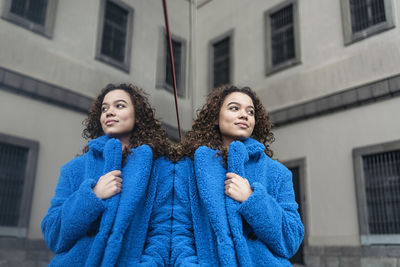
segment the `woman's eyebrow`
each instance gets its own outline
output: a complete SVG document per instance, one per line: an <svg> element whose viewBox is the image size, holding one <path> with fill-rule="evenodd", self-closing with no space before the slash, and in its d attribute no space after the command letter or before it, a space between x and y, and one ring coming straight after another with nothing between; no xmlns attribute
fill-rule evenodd
<svg viewBox="0 0 400 267"><path fill-rule="evenodd" d="M230 106L228 105L235 104L241 106L241 104L237 102L236 102L232 101L234 102L230 102L226 105ZM255 109L254 106L250 105L246 107L249 108Z"/></svg>
<svg viewBox="0 0 400 267"><path fill-rule="evenodd" d="M118 99L112 102L115 103L122 102L127 103L127 101L123 99ZM110 105L106 102L103 102L102 105Z"/></svg>

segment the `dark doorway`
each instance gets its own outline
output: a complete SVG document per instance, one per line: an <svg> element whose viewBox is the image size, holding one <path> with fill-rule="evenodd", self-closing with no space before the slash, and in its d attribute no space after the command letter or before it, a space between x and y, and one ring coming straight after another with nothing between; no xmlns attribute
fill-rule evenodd
<svg viewBox="0 0 400 267"><path fill-rule="evenodd" d="M300 179L302 179L301 174L300 166L295 166L293 167L289 167L289 169L292 173L292 177L295 195L295 199L299 206L298 210L301 217L303 224L304 222L302 211L302 205L301 196L302 196ZM303 249L304 243L304 239L297 253L296 253L290 260L292 264L304 264Z"/></svg>

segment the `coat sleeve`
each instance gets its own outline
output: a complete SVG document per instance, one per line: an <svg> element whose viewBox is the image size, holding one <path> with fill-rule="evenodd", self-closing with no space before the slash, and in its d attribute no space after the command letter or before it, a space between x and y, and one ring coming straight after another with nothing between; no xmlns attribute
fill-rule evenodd
<svg viewBox="0 0 400 267"><path fill-rule="evenodd" d="M60 176L56 190L49 209L41 224L41 228L46 242L51 250L56 254L69 250L75 243L78 240L86 234L90 228L92 223L101 215L105 208L104 201L98 198L93 192L92 187L96 184L95 180L89 179L83 181L75 191L72 187L70 180L75 178L70 169L67 165L61 169Z"/></svg>
<svg viewBox="0 0 400 267"><path fill-rule="evenodd" d="M142 264L139 266L169 266L169 257L171 246L172 208L173 174L173 163L167 160L160 159L154 164L151 181L157 183L156 195L150 218L148 233L145 248L142 257Z"/></svg>
<svg viewBox="0 0 400 267"><path fill-rule="evenodd" d="M191 162L188 158L185 162L179 162L176 166L174 185L173 210L172 229L172 239L171 262L171 266L184 266L188 267L195 266L200 266L198 263L198 258L196 253L195 244L193 224L189 194L189 181L190 183L189 175L191 174L190 163Z"/></svg>
<svg viewBox="0 0 400 267"><path fill-rule="evenodd" d="M272 250L276 254L282 257L289 258L295 254L302 241L304 234L304 228L297 210L298 206L295 200L291 175L290 170L284 169L278 172L277 179L276 197L271 196L267 191L264 185L258 182L252 184L253 192L249 199L241 204L239 210L240 213L246 221L252 228L257 237Z"/></svg>

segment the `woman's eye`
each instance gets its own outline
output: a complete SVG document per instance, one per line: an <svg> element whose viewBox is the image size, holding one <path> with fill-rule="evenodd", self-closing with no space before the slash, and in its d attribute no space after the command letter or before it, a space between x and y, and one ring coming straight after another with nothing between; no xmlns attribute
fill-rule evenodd
<svg viewBox="0 0 400 267"><path fill-rule="evenodd" d="M238 110L238 107L234 106L232 106L228 109L236 111Z"/></svg>
<svg viewBox="0 0 400 267"><path fill-rule="evenodd" d="M101 108L101 110L103 113L107 111L108 109L108 107L104 106Z"/></svg>
<svg viewBox="0 0 400 267"><path fill-rule="evenodd" d="M254 110L248 110L248 114L250 115L254 115L255 111L254 113Z"/></svg>
<svg viewBox="0 0 400 267"><path fill-rule="evenodd" d="M126 106L122 104L117 104L117 108L124 108Z"/></svg>

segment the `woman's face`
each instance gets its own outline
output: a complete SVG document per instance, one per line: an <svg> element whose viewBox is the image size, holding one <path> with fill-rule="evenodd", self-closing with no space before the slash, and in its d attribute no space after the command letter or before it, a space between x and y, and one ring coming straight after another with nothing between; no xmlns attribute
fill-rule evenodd
<svg viewBox="0 0 400 267"><path fill-rule="evenodd" d="M105 95L101 108L101 113L100 120L102 128L104 133L110 136L118 138L126 144L126 140L128 143L129 141L130 134L135 124L135 117L134 106L131 99L130 95L125 91L120 89L116 89L111 91Z"/></svg>
<svg viewBox="0 0 400 267"><path fill-rule="evenodd" d="M235 92L228 95L225 99L220 109L219 118L219 129L221 133L224 146L228 148L230 143L235 140L243 140L251 136L255 125L255 110L253 102L251 98L247 95L239 92Z"/></svg>

